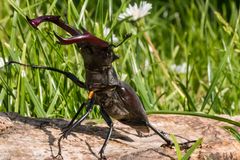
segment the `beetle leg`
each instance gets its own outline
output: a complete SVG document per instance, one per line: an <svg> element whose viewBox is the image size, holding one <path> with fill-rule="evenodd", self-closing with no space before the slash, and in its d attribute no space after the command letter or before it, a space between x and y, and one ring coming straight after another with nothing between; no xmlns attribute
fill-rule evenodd
<svg viewBox="0 0 240 160"><path fill-rule="evenodd" d="M86 104L85 102L83 103L82 104L75 115L74 116L67 126L62 129L66 129L73 125L73 124L77 117L79 115L83 108Z"/></svg>
<svg viewBox="0 0 240 160"><path fill-rule="evenodd" d="M168 138L167 138L165 133L161 131L162 132L159 131L148 122L146 122L146 125L149 127L157 134L168 144L165 145L170 147L173 146L173 142Z"/></svg>
<svg viewBox="0 0 240 160"><path fill-rule="evenodd" d="M94 103L93 91L92 90L89 94L87 105L86 111L87 109L87 111L80 119L73 123L73 121L69 122L72 123L71 125L69 124L67 129L66 130L62 132L62 134L58 140L58 150L59 148L57 156L55 156L55 158L58 157L62 157L61 152L61 141L63 138L67 138L68 134L69 135L73 128L74 128L78 125L81 124L82 121L84 121L91 111L93 107ZM80 109L79 110L84 106L85 105L81 105ZM76 115L73 117L77 117Z"/></svg>
<svg viewBox="0 0 240 160"><path fill-rule="evenodd" d="M36 69L43 69L52 71L57 72L63 74L68 78L72 80L75 84L82 88L86 89L86 87L85 83L79 80L75 75L71 73L66 71L60 70L56 68L45 66L41 66L35 65L25 64L15 61L10 61L8 62L7 62L5 66L7 66L13 64L17 64L22 66L29 67Z"/></svg>
<svg viewBox="0 0 240 160"><path fill-rule="evenodd" d="M146 122L146 125L149 127L163 139L166 143L167 144L163 144L162 147L168 147L172 148L174 144L170 139L166 137L167 133L162 131L159 131L148 122ZM194 143L197 141L195 140L187 140L187 142L179 143L181 149L187 149L191 147L192 146L188 144ZM183 137L177 136L178 137L182 138ZM183 139L185 139L184 137Z"/></svg>
<svg viewBox="0 0 240 160"><path fill-rule="evenodd" d="M104 109L101 107L100 111L103 117L103 118L109 127L110 127L108 133L107 132L107 137L106 137L101 149L99 153L100 154L100 158L102 159L106 159L106 157L104 155L104 151L107 144L109 140L112 133L113 127L113 123L111 119Z"/></svg>
<svg viewBox="0 0 240 160"><path fill-rule="evenodd" d="M81 35L80 31L76 29L75 28L70 26L60 19L60 16L57 16L47 15L45 16L41 16L34 19L30 19L30 18L26 16L26 18L29 23L33 27L36 29L37 29L38 25L39 25L43 22L51 22L55 24L63 29L72 35L72 36ZM85 30L82 31L85 32Z"/></svg>
<svg viewBox="0 0 240 160"><path fill-rule="evenodd" d="M73 128L74 128L78 125L81 124L82 121L86 119L87 115L88 116L92 109L94 104L94 100L92 99L90 99L87 104L87 109L86 107L87 112L78 120L70 125L69 126L62 134L63 138L67 138L67 137Z"/></svg>

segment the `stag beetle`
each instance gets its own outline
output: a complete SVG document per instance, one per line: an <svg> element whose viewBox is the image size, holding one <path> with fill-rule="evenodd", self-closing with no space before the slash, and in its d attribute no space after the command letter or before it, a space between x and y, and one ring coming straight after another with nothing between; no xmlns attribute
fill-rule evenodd
<svg viewBox="0 0 240 160"><path fill-rule="evenodd" d="M74 74L51 67L45 66L40 66L25 64L15 61L11 61L7 62L7 65L13 64L17 64L33 68L51 70L63 74L81 88L85 89L89 91L87 102L82 104L73 118L63 131L61 136L58 141L58 156L61 156L61 140L67 137L73 128L80 124L88 116L92 109L94 104L99 105L100 107L100 112L103 118L109 127L107 135L99 153L101 159L105 159L104 152L105 148L110 138L113 128L113 124L111 117L135 129L139 133L143 132L148 134L151 129L165 141L167 146L171 147L173 144L171 140L167 137L165 132L159 131L150 124L145 111L143 105L133 89L127 84L119 80L112 64L115 60L119 58L113 51L113 47L117 47L130 37L130 35L126 35L124 39L120 44L116 46L96 37L82 27L80 31L70 26L60 19L60 16L47 15L45 16L41 16L34 19L26 18L30 25L36 29L43 22L49 22L53 23L72 35L72 38L62 38L54 32L59 44L66 45L76 43L79 48L80 48L82 57L84 60L84 65L86 73L86 81L85 83L79 80ZM80 119L76 120L78 115L85 106L86 108L86 112ZM195 141L189 141L181 144L182 146Z"/></svg>

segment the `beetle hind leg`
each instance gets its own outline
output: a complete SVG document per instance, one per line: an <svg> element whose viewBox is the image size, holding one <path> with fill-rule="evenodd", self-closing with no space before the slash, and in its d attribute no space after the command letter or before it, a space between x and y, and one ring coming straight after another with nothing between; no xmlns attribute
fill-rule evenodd
<svg viewBox="0 0 240 160"><path fill-rule="evenodd" d="M166 142L166 146L170 146L169 147L173 146L173 142L167 137L165 132L161 131L159 131L148 122L146 122L146 125L150 128L157 134Z"/></svg>
<svg viewBox="0 0 240 160"><path fill-rule="evenodd" d="M163 147L168 147L172 148L174 145L174 143L166 136L170 134L167 133L162 131L159 131L148 122L146 122L146 125L150 128L164 140L167 143L160 146ZM196 142L196 140L188 140L187 139L180 136L176 136L178 137L186 140L188 141L187 142L179 143L181 149L187 149L191 147L191 144Z"/></svg>

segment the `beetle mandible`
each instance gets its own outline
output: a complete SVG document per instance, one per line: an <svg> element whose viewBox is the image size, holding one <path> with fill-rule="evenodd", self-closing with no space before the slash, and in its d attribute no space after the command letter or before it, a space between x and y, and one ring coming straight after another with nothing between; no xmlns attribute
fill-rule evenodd
<svg viewBox="0 0 240 160"><path fill-rule="evenodd" d="M59 146L58 156L61 156L61 140L67 137L73 128L80 124L88 116L92 109L94 104L99 105L100 107L100 112L103 118L109 127L108 133L99 153L101 159L105 159L104 151L113 130L113 123L111 117L135 129L139 133L143 132L148 134L151 129L165 141L167 146L171 147L173 144L171 140L167 137L165 132L159 131L154 127L151 124L148 119L142 103L131 86L119 80L112 64L119 57L114 53L113 48L118 46L131 36L127 34L124 39L120 44L116 46L98 38L86 30L82 26L80 31L70 26L60 19L60 16L47 15L45 16L41 16L34 19L27 18L27 20L32 27L37 28L43 22L52 22L73 36L69 38L63 38L54 33L60 44L64 45L73 44L75 43L80 48L82 57L84 60L84 64L86 75L85 82L80 81L75 75L69 72L60 70L56 68L45 66L40 66L24 64L14 61L7 62L7 65L13 64L17 64L33 68L51 70L63 74L81 88L85 89L89 91L87 102L82 104L71 121L63 131L61 136L58 141L58 148ZM85 106L86 108L86 112L80 119L76 120L78 115ZM180 144L184 146L195 141L189 141Z"/></svg>

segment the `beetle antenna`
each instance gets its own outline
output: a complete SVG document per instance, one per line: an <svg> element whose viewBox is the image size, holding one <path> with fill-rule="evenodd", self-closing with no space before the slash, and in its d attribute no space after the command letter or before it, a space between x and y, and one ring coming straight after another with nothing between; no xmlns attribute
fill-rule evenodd
<svg viewBox="0 0 240 160"><path fill-rule="evenodd" d="M117 45L111 44L109 45L112 46L115 48L116 48L123 44L126 40L132 36L132 35L133 34L129 33L125 35L123 40L118 44Z"/></svg>

